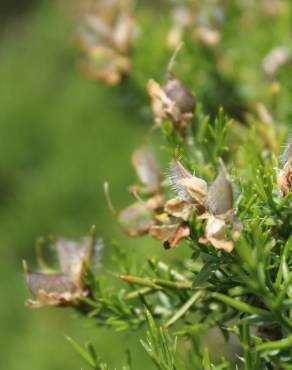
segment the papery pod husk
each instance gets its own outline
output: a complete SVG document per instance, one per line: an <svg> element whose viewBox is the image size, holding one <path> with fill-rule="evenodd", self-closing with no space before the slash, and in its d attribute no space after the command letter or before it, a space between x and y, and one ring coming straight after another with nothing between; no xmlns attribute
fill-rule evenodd
<svg viewBox="0 0 292 370"><path fill-rule="evenodd" d="M280 162L282 165L283 167L288 161L292 160L292 142L289 142L280 158Z"/></svg>
<svg viewBox="0 0 292 370"><path fill-rule="evenodd" d="M59 293L68 292L73 293L76 289L76 287L69 277L63 274L55 273L50 274L37 272L27 272L26 275L26 280L28 287L32 293L36 296L39 290L43 290L48 293Z"/></svg>
<svg viewBox="0 0 292 370"><path fill-rule="evenodd" d="M68 276L61 274L49 274L33 272L27 272L25 275L28 288L32 293L35 299L29 299L25 302L27 306L33 308L40 308L46 306L64 306L69 305L74 306L79 304L81 297L87 295L88 292L75 285L73 281Z"/></svg>
<svg viewBox="0 0 292 370"><path fill-rule="evenodd" d="M57 251L59 267L60 272L51 272L52 270L43 265L46 263L41 259L40 261L43 271L37 272L30 272L26 262L24 260L24 269L26 282L29 289L36 300L28 300L26 305L36 308L46 306L79 305L81 297L87 295L88 292L84 285L84 275L86 267L96 253L100 253L100 241L96 240L94 232L95 228L93 227L91 236L85 239L80 243L62 238L58 238L54 240L54 245Z"/></svg>
<svg viewBox="0 0 292 370"><path fill-rule="evenodd" d="M162 88L155 80L149 80L147 86L148 93L152 99L152 108L156 123L160 125L167 116L171 118L175 128L180 130L185 128L193 116L196 103L193 95L188 90L173 74L169 72L166 84Z"/></svg>
<svg viewBox="0 0 292 370"><path fill-rule="evenodd" d="M160 172L158 166L154 157L151 151L145 146L144 146L134 151L132 158L132 162L135 169L139 178L149 192L154 192L159 190L161 181Z"/></svg>
<svg viewBox="0 0 292 370"><path fill-rule="evenodd" d="M121 82L124 78L128 76L129 71L131 67L131 63L128 57L119 54L115 51L107 47L101 46L94 46L88 53L80 62L79 65L82 72L90 78L98 81L105 82L112 85L115 85Z"/></svg>
<svg viewBox="0 0 292 370"><path fill-rule="evenodd" d="M159 83L152 79L150 79L147 84L147 91L150 97L151 97L151 101L152 109L155 121L157 125L161 125L166 117L169 110L172 105L171 101L167 96L162 88Z"/></svg>
<svg viewBox="0 0 292 370"><path fill-rule="evenodd" d="M185 201L190 201L192 200L185 187L179 185L179 182L183 179L190 179L192 176L190 172L183 166L179 160L172 160L170 163L169 168L169 172L168 176L171 183L171 185L173 189L177 194L179 198Z"/></svg>
<svg viewBox="0 0 292 370"><path fill-rule="evenodd" d="M174 217L179 218L185 221L187 221L190 217L192 213L195 209L195 205L178 198L174 198L167 201L165 205L165 212L169 215Z"/></svg>
<svg viewBox="0 0 292 370"><path fill-rule="evenodd" d="M141 202L137 202L123 210L119 212L118 220L124 231L130 236L137 236L142 235L147 233L150 227L155 224L154 217L154 213L152 209L151 209L145 204Z"/></svg>
<svg viewBox="0 0 292 370"><path fill-rule="evenodd" d="M167 249L172 248L176 248L180 242L182 240L186 238L190 235L190 231L189 227L185 224L172 224L168 225L155 225L150 227L149 231L149 235L158 240L162 242L166 250Z"/></svg>
<svg viewBox="0 0 292 370"><path fill-rule="evenodd" d="M228 253L229 253L233 250L234 246L234 245L233 241L227 239L226 237L227 225L224 219L223 218L219 218L212 215L211 214L207 220L207 223L205 229L205 233L204 237L200 238L199 241L204 244L208 243L209 242L217 249L221 249Z"/></svg>
<svg viewBox="0 0 292 370"><path fill-rule="evenodd" d="M30 308L40 308L48 306L59 306L57 307L73 306L71 307L79 306L81 302L80 299L89 293L85 291L67 292L57 293L53 292L49 293L41 289L36 295L35 294L36 299L27 299L25 303Z"/></svg>
<svg viewBox="0 0 292 370"><path fill-rule="evenodd" d="M84 16L84 22L81 22L80 29L77 39L83 51L84 56L80 63L80 68L82 72L90 78L95 80L104 82L111 85L115 85L119 83L128 76L131 66L130 54L136 30L136 23L131 14L131 3L126 4L121 1L100 1L97 6L91 8Z"/></svg>
<svg viewBox="0 0 292 370"><path fill-rule="evenodd" d="M277 180L278 181L278 185L283 196L286 196L292 189L292 159L290 159L284 166L284 168L279 172Z"/></svg>
<svg viewBox="0 0 292 370"><path fill-rule="evenodd" d="M62 238L58 238L54 243L55 246L58 254L58 259L60 267L60 270L65 274L70 275L70 274L72 270L72 265L78 263L78 262L82 256L85 256L86 250L85 252L85 247L74 241L69 240Z"/></svg>
<svg viewBox="0 0 292 370"><path fill-rule="evenodd" d="M204 180L199 178L195 176L193 176L190 178L183 179L178 182L178 186L185 188L185 189L191 198L194 203L205 206L207 195L207 184Z"/></svg>
<svg viewBox="0 0 292 370"><path fill-rule="evenodd" d="M187 202L198 204L205 206L206 199L207 195L207 184L204 180L193 175L177 160L173 160L170 164L169 171L169 177L173 189L177 194L179 198Z"/></svg>
<svg viewBox="0 0 292 370"><path fill-rule="evenodd" d="M208 208L211 213L215 215L225 214L226 213L233 208L233 192L231 179L229 175L225 169L221 169L219 174L213 183L208 190L207 199Z"/></svg>

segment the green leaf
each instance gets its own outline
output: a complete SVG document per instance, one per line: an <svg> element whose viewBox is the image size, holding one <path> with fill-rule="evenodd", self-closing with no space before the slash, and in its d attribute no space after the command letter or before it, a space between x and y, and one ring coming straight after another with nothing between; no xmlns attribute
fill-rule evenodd
<svg viewBox="0 0 292 370"><path fill-rule="evenodd" d="M206 263L205 264L201 269L199 273L196 276L193 282L193 287L197 287L203 285L213 274L218 268L220 266L220 262L216 261L210 261Z"/></svg>
<svg viewBox="0 0 292 370"><path fill-rule="evenodd" d="M146 315L148 322L148 329L146 339L146 341L142 340L140 341L143 347L157 368L159 370L175 370L175 362L176 342L176 338L173 339L166 330L166 329L162 327L158 328L149 310L146 310Z"/></svg>
<svg viewBox="0 0 292 370"><path fill-rule="evenodd" d="M92 368L96 369L97 366L96 363L95 359L92 357L90 353L89 353L81 346L74 340L71 337L67 336L66 337L66 338L68 341L79 354Z"/></svg>
<svg viewBox="0 0 292 370"><path fill-rule="evenodd" d="M202 297L204 293L201 291L197 291L189 298L182 307L178 310L177 311L173 317L166 322L165 326L168 327L172 325L179 319L189 310L192 305Z"/></svg>

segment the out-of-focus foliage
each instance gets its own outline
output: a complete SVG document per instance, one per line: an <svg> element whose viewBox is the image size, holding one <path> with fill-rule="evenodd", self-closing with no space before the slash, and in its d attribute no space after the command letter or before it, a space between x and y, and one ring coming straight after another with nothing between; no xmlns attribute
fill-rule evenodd
<svg viewBox="0 0 292 370"><path fill-rule="evenodd" d="M116 236L123 237L108 210L102 192L103 180L110 181L117 205L121 207L125 205L124 190L133 175L128 163L131 152L140 142L140 138L148 129L136 108L136 101L130 91L122 94L84 79L76 68L75 23L70 11L54 2L50 2L37 8L30 14L2 30L0 46L1 105L0 114L0 212L1 276L0 285L1 297L0 320L1 324L0 339L1 352L0 367L8 369L40 369L81 368L82 363L64 338L64 334L86 339L91 337L95 346L101 349L105 357L111 357L110 364L118 366L123 360L123 347L121 335L115 335L116 351L112 354L108 333L102 330L97 332L90 326L82 330L72 318L72 313L63 310L52 316L50 310L45 309L32 315L23 303L28 294L21 268L21 262L24 257L34 266L35 244L39 236L51 234L78 238L87 233L91 224L96 223L98 232L108 243L104 259L110 254L110 243ZM138 344L137 356L144 353ZM142 252L146 244L143 240L140 244ZM112 166L113 160L118 167Z"/></svg>

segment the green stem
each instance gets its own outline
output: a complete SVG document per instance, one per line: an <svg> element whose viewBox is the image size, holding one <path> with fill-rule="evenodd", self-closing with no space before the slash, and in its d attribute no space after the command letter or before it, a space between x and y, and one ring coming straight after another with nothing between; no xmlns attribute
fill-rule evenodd
<svg viewBox="0 0 292 370"><path fill-rule="evenodd" d="M153 279L152 282L157 285L163 287L173 289L191 289L192 287L192 283L190 282L179 282L168 280L157 279Z"/></svg>
<svg viewBox="0 0 292 370"><path fill-rule="evenodd" d="M255 307L252 306L244 302L236 300L237 299L232 298L220 293L213 293L212 296L214 298L221 301L227 305L231 306L239 311L251 314L253 314L269 319L270 319L274 316L271 313L266 310Z"/></svg>
<svg viewBox="0 0 292 370"><path fill-rule="evenodd" d="M289 336L289 337L276 341L272 341L263 343L256 345L256 351L260 352L265 351L279 350L291 347L292 345L292 336Z"/></svg>
<svg viewBox="0 0 292 370"><path fill-rule="evenodd" d="M154 289L149 287L145 287L135 291L130 292L125 295L125 299L127 299L128 300L137 298L141 296L149 295L153 293L157 292L157 289Z"/></svg>
<svg viewBox="0 0 292 370"><path fill-rule="evenodd" d="M186 313L192 305L202 297L204 293L203 291L196 291L194 295L190 297L190 298L175 314L175 315L166 322L165 327L169 327L172 325Z"/></svg>
<svg viewBox="0 0 292 370"><path fill-rule="evenodd" d="M131 275L122 275L120 276L121 280L134 284L150 287L158 290L161 289L158 285L154 284L151 280L138 277Z"/></svg>

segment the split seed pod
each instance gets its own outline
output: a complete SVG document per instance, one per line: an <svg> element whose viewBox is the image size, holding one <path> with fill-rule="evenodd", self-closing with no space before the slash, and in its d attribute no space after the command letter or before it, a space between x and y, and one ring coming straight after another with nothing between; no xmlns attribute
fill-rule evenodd
<svg viewBox="0 0 292 370"><path fill-rule="evenodd" d="M122 81L129 73L131 66L131 61L130 56L137 27L136 22L131 13L131 4L127 2L105 0L101 0L91 12L84 16L79 28L78 40L83 52L83 57L80 62L81 71L89 77L93 79L114 85Z"/></svg>
<svg viewBox="0 0 292 370"><path fill-rule="evenodd" d="M160 188L161 178L159 169L156 161L151 151L145 146L133 151L132 159L132 163L141 182L145 186L141 187L134 187L134 190L143 192L148 193L154 193L159 192Z"/></svg>
<svg viewBox="0 0 292 370"><path fill-rule="evenodd" d="M143 202L136 202L128 207L119 212L118 220L124 231L130 236L140 236L146 234L151 226L155 224L155 211L162 206L162 197L159 195L151 198L147 201Z"/></svg>
<svg viewBox="0 0 292 370"><path fill-rule="evenodd" d="M219 174L213 183L208 191L207 200L209 210L212 214L217 215L224 214L231 210L233 206L233 192L231 179L224 165L221 163L221 170Z"/></svg>
<svg viewBox="0 0 292 370"><path fill-rule="evenodd" d="M88 290L84 283L84 275L86 267L92 258L95 247L95 239L88 238L81 244L60 238L53 242L57 252L59 267L59 271L55 271L44 269L38 272L30 272L26 263L24 263L25 275L27 285L36 300L29 299L25 302L29 307L38 308L45 306L78 306L80 302L80 298L89 294ZM100 250L100 243L98 247Z"/></svg>
<svg viewBox="0 0 292 370"><path fill-rule="evenodd" d="M152 100L152 106L155 122L160 126L166 118L170 117L175 127L185 128L193 117L196 104L195 98L192 94L180 80L176 78L172 72L169 72L166 84L162 87L154 80L149 80L147 87L148 93Z"/></svg>
<svg viewBox="0 0 292 370"><path fill-rule="evenodd" d="M180 199L200 206L204 207L205 205L207 194L207 184L204 180L193 175L177 160L173 160L170 165L169 174L170 181L172 186L174 190L177 194Z"/></svg>
<svg viewBox="0 0 292 370"><path fill-rule="evenodd" d="M286 196L292 189L292 143L291 141L288 145L281 158L281 161L283 165L283 167L280 171L278 175L278 184L281 192L283 196Z"/></svg>
<svg viewBox="0 0 292 370"><path fill-rule="evenodd" d="M143 185L141 186L131 186L129 190L135 195L138 201L126 208L118 212L118 220L124 231L130 236L137 236L146 234L151 226L155 224L155 216L158 209L162 208L163 204L163 198L161 194L161 179L159 169L155 159L151 151L145 146L142 147L134 151L132 158L132 162L138 177ZM151 196L144 200L139 198L138 193L144 193Z"/></svg>
<svg viewBox="0 0 292 370"><path fill-rule="evenodd" d="M207 203L209 214L208 213L204 216L207 220L204 237L200 238L200 243L205 243L209 242L217 249L222 249L226 252L230 253L234 247L233 241L227 239L227 229L230 229L234 239L239 239L241 228L241 223L237 220L234 219L233 210L233 192L231 179L222 161L221 162L221 171L209 189L207 197Z"/></svg>
<svg viewBox="0 0 292 370"><path fill-rule="evenodd" d="M158 240L162 242L166 250L167 249L172 248L176 248L178 245L180 241L184 239L190 235L190 230L188 226L184 224L172 224L168 225L155 225L149 228L149 235Z"/></svg>

